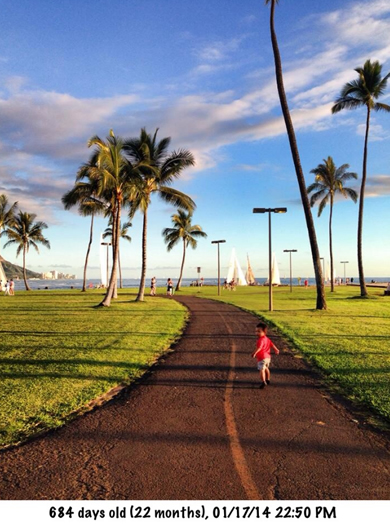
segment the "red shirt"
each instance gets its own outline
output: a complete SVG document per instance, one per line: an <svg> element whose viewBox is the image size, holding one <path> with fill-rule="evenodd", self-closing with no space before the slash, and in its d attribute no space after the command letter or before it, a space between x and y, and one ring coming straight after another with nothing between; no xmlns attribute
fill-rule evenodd
<svg viewBox="0 0 390 525"><path fill-rule="evenodd" d="M268 337L264 335L258 338L257 341L255 357L256 357L257 361L261 361L266 358L270 358L271 354L271 350L274 346L272 342Z"/></svg>

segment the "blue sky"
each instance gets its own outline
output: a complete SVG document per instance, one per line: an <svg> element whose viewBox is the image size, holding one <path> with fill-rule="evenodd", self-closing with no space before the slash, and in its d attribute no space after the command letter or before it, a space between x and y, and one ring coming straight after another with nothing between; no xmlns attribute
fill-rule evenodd
<svg viewBox="0 0 390 525"><path fill-rule="evenodd" d="M172 138L171 149L188 148L196 157L196 167L185 172L175 186L190 195L198 203L193 222L201 225L209 238L200 240L197 249L188 253L185 276L196 277L196 267L201 265L204 278L216 276L216 249L211 240L227 239L221 247L222 275L226 274L231 251L234 246L243 267L248 253L256 276L268 274L267 216L252 214L253 207L288 207L287 214L273 217L273 244L282 277L289 274L289 260L283 249L298 249L293 259L295 276L313 277L310 249L296 180L276 90L269 32L269 9L263 1L181 0L91 0L58 2L35 0L33 10L29 0L1 0L0 73L0 192L19 202L21 209L35 213L50 226L45 232L53 248L29 253L26 266L36 271L60 270L81 276L89 233L89 220L62 208L60 197L73 186L77 169L91 155L86 143L92 135L107 136L110 129L124 137L138 136L141 127ZM288 96L307 184L314 180L310 171L331 154L337 166L348 162L351 171L361 173L365 113L363 109L331 115L331 106L344 83L357 77L353 70L369 58L381 61L384 75L390 71L390 5L388 0L341 1L281 0L276 11L276 22ZM390 114L378 113L372 116L364 232L365 276L390 276L389 210L390 180ZM148 276L177 278L181 260L181 246L167 253L160 231L170 226L173 209L155 198L149 211ZM336 202L334 214L334 247L336 272L343 276L342 260L348 260L347 275L357 276L356 249L357 205L342 199ZM141 216L137 216L130 231L133 241L122 245L121 252L124 277L139 278L141 262ZM321 255L328 259L328 208L318 220L313 209ZM106 225L102 218L96 224L89 275L92 279L99 276L99 237ZM20 264L12 247L0 251L6 259ZM390 84L382 101L390 104Z"/></svg>

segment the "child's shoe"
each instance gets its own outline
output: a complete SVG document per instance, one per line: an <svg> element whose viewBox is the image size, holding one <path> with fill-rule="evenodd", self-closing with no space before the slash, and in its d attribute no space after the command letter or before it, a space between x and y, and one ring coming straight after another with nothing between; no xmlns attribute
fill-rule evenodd
<svg viewBox="0 0 390 525"><path fill-rule="evenodd" d="M266 382L262 382L259 387L260 389L264 389L265 385L266 387Z"/></svg>

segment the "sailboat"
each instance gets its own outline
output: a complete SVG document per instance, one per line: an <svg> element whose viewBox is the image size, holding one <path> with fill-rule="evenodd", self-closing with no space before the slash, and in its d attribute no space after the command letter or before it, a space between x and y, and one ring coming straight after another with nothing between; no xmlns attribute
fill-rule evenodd
<svg viewBox="0 0 390 525"><path fill-rule="evenodd" d="M247 271L245 277L247 284L252 286L256 284L256 281L251 267L249 259L249 255L247 255Z"/></svg>
<svg viewBox="0 0 390 525"><path fill-rule="evenodd" d="M273 254L272 266L271 271L271 280L272 286L277 286L281 284L279 271L277 262L275 254ZM264 285L269 285L269 279L268 277Z"/></svg>
<svg viewBox="0 0 390 525"><path fill-rule="evenodd" d="M235 248L233 248L230 260L228 272L226 280L229 283L233 281L238 285L242 286L246 286L247 282L236 255Z"/></svg>

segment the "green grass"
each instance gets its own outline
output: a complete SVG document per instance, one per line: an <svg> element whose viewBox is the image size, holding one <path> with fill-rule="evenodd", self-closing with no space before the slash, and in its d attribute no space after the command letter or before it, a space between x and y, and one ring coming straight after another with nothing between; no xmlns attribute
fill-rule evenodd
<svg viewBox="0 0 390 525"><path fill-rule="evenodd" d="M14 297L0 296L1 321L0 330L0 447L20 441L42 430L59 426L73 413L82 410L91 401L102 395L119 384L128 384L143 374L169 347L182 331L187 317L186 309L174 301L147 297L143 303L136 303L134 294L122 293L110 308L92 308L101 301L102 291L92 291L85 293L75 291L63 291L17 292Z"/></svg>
<svg viewBox="0 0 390 525"><path fill-rule="evenodd" d="M360 289L356 287L337 287L334 293L327 290L328 311L315 311L315 288L294 287L292 294L288 287L273 288L274 312L268 312L268 287L257 287L239 287L235 292L223 291L219 299L253 312L271 323L292 342L295 348L322 371L329 383L350 399L367 408L374 415L379 415L390 424L390 297L383 296L383 289L369 288L370 299L359 298ZM216 288L211 287L185 289L200 296L218 299Z"/></svg>

